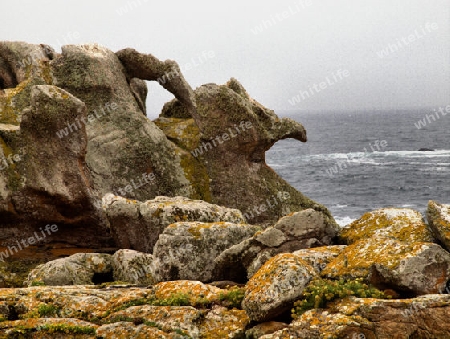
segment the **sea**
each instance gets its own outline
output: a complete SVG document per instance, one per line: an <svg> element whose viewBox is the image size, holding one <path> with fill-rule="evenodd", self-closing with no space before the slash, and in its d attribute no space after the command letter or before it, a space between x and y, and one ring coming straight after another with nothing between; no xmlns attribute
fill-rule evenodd
<svg viewBox="0 0 450 339"><path fill-rule="evenodd" d="M280 176L305 195L328 208L339 225L344 226L359 218L366 212L386 207L411 208L425 214L429 200L450 204L450 114L437 108L381 111L276 111L278 116L291 118L303 124L307 131L308 140L305 144L293 139L280 140L266 154L266 161ZM427 151L419 151L419 149L430 149Z"/></svg>

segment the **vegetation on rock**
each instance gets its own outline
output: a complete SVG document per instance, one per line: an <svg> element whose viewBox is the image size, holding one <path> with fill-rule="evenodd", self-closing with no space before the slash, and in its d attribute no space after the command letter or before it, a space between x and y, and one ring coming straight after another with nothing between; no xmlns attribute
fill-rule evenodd
<svg viewBox="0 0 450 339"><path fill-rule="evenodd" d="M294 319L311 309L318 308L326 308L328 303L338 299L343 299L352 296L360 298L369 298L388 299L392 297L372 286L365 284L362 279L346 280L332 280L328 279L314 278L305 289L300 299L294 303L294 307L292 310L292 315Z"/></svg>

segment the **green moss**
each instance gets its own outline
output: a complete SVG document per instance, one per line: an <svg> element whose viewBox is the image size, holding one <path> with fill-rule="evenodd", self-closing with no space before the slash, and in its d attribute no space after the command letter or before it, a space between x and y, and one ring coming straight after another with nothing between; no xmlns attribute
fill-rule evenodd
<svg viewBox="0 0 450 339"><path fill-rule="evenodd" d="M245 289L234 286L234 287L230 288L228 292L226 293L222 293L219 295L219 299L222 303L223 306L230 308L235 308L242 309L241 305L245 295Z"/></svg>
<svg viewBox="0 0 450 339"><path fill-rule="evenodd" d="M78 326L62 324L47 324L36 327L36 330L40 331L44 331L50 333L55 333L76 334L88 334L93 335L96 333L96 329L92 327L88 326Z"/></svg>
<svg viewBox="0 0 450 339"><path fill-rule="evenodd" d="M60 308L51 303L49 304L42 304L38 307L37 311L40 317L53 317L57 315L59 313L60 309Z"/></svg>
<svg viewBox="0 0 450 339"><path fill-rule="evenodd" d="M10 335L19 334L25 334L38 331L45 332L51 334L61 333L66 334L84 334L93 335L96 333L96 329L92 327L88 326L78 326L63 324L45 324L34 327L32 326L27 326L21 325L16 327L10 331Z"/></svg>
<svg viewBox="0 0 450 339"><path fill-rule="evenodd" d="M191 304L190 295L183 293L176 293L166 299L158 300L158 299L152 302L153 307L154 306L190 306Z"/></svg>
<svg viewBox="0 0 450 339"><path fill-rule="evenodd" d="M372 286L365 284L362 279L348 280L334 280L314 278L304 290L300 299L294 303L294 307L292 310L292 315L294 319L298 317L308 310L315 308L326 308L328 303L338 299L342 299L350 296L354 296L360 298L368 298L389 299L390 296Z"/></svg>

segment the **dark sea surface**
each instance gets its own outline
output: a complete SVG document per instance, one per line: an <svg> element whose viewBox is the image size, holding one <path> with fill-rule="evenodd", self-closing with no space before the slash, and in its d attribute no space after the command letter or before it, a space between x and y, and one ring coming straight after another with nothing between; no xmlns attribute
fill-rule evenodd
<svg viewBox="0 0 450 339"><path fill-rule="evenodd" d="M304 143L291 139L283 140L274 145L266 154L266 162L270 166L288 182L304 194L329 208L339 225L345 225L358 218L366 212L383 207L405 207L412 208L424 213L429 200L450 204L450 137L450 114L444 115L436 112L432 109L416 110L339 112L309 112L281 111L275 112L281 117L289 117L302 123L307 130L308 142ZM435 151L417 151L421 148L435 149ZM418 120L422 120L421 129L417 128Z"/></svg>

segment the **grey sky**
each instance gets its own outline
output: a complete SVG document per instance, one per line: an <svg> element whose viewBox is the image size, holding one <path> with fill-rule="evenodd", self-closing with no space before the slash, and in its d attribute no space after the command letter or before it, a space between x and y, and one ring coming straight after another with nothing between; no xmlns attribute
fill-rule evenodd
<svg viewBox="0 0 450 339"><path fill-rule="evenodd" d="M317 110L322 109L382 109L412 107L436 107L450 104L450 0L297 0L277 1L231 0L218 2L192 0L188 2L139 0L90 1L84 0L28 0L4 1L0 3L2 18L1 40L19 40L35 43L47 43L59 50L59 45L96 42L115 51L130 46L142 52L151 53L161 59L174 59L180 64L187 79L194 88L205 83L224 83L231 77L236 77L253 97L271 109ZM155 83L149 85L148 111L149 117L156 117L164 103L173 97ZM301 91L309 91L309 97L304 94L294 106L289 101ZM349 77L335 78L338 70L348 71ZM385 56L379 55L384 50Z"/></svg>

